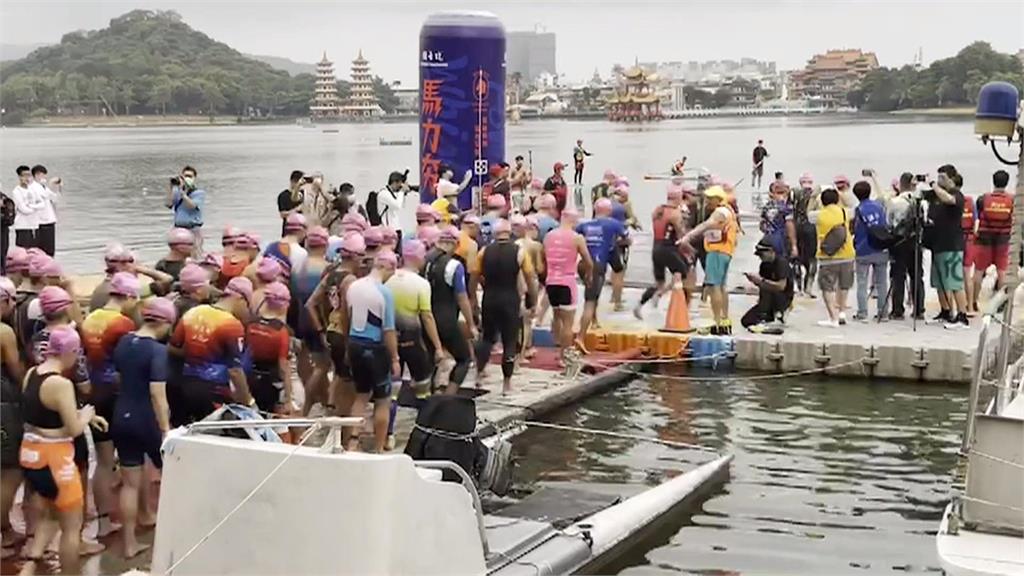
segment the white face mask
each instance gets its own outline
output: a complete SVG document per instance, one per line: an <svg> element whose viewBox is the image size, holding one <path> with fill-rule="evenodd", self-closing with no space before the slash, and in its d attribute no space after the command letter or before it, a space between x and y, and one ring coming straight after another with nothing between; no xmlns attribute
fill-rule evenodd
<svg viewBox="0 0 1024 576"><path fill-rule="evenodd" d="M44 177L38 177L36 181L41 184L44 185L48 184L47 183L47 179L44 175Z"/></svg>

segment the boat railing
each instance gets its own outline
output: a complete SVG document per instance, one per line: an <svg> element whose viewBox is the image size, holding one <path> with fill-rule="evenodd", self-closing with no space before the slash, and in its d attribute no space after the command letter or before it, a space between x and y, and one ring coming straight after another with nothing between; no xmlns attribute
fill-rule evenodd
<svg viewBox="0 0 1024 576"><path fill-rule="evenodd" d="M986 305L977 347L973 357L972 377L969 393L966 428L962 440L960 451L960 456L967 456L974 437L976 417L983 388L995 388L994 398L997 403L1006 373L1007 360L1012 348L1013 335L1010 329L1012 303L1005 290L996 293ZM998 320L999 316L1003 316L1003 320Z"/></svg>
<svg viewBox="0 0 1024 576"><path fill-rule="evenodd" d="M489 546L487 540L482 507L480 496L472 479L462 467L450 461L444 460L414 460L415 466L421 468L445 471L446 470L454 473L459 476L461 485L469 494L471 498L477 522L478 531L485 560L490 556Z"/></svg>
<svg viewBox="0 0 1024 576"><path fill-rule="evenodd" d="M186 434L227 430L245 430L251 432L257 429L287 427L328 429L328 435L320 448L320 452L331 453L344 451L342 444L342 429L363 427L365 421L363 417L332 417L313 418L284 418L268 420L205 420L193 423L186 427Z"/></svg>

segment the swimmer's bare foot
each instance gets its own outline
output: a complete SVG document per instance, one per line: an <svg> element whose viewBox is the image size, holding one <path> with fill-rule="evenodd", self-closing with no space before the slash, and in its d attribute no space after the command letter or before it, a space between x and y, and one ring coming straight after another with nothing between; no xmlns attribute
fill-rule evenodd
<svg viewBox="0 0 1024 576"><path fill-rule="evenodd" d="M138 527L146 529L155 527L157 522L156 517L154 516L144 516L140 515L137 523Z"/></svg>
<svg viewBox="0 0 1024 576"><path fill-rule="evenodd" d="M97 538L103 538L120 530L121 528L121 524L111 521L108 515L105 514L98 517Z"/></svg>
<svg viewBox="0 0 1024 576"><path fill-rule="evenodd" d="M106 549L106 546L100 542L88 540L84 538L82 538L79 552L81 556L89 556L98 554L102 552Z"/></svg>
<svg viewBox="0 0 1024 576"><path fill-rule="evenodd" d="M149 544L135 543L135 545L130 547L126 545L124 551L124 558L129 559L133 558L151 547Z"/></svg>
<svg viewBox="0 0 1024 576"><path fill-rule="evenodd" d="M574 345L582 354L587 355L590 353L583 342L583 341L578 338L574 339Z"/></svg>
<svg viewBox="0 0 1024 576"><path fill-rule="evenodd" d="M523 352L523 358L527 360L531 359L535 356L536 352L535 348L531 347Z"/></svg>
<svg viewBox="0 0 1024 576"><path fill-rule="evenodd" d="M510 382L504 382L502 388L501 394L503 397L508 395L512 392L512 387Z"/></svg>

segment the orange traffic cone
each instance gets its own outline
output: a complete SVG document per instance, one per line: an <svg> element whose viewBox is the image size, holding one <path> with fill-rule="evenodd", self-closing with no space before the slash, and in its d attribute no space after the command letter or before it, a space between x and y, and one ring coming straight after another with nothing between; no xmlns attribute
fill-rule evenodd
<svg viewBox="0 0 1024 576"><path fill-rule="evenodd" d="M689 316L689 309L685 291L681 285L674 285L671 291L670 302L664 328L660 330L664 332L681 333L688 333L693 331L690 325Z"/></svg>

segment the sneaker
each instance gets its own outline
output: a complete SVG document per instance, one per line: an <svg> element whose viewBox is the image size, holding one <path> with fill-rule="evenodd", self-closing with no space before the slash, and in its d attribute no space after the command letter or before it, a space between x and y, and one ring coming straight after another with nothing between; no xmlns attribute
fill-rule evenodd
<svg viewBox="0 0 1024 576"><path fill-rule="evenodd" d="M859 312L853 316L853 320L855 321L862 322L866 322L868 321L868 317L867 313L863 313Z"/></svg>
<svg viewBox="0 0 1024 576"><path fill-rule="evenodd" d="M888 319L896 321L901 321L905 320L905 313L901 312L899 313L891 313L888 317Z"/></svg>
<svg viewBox="0 0 1024 576"><path fill-rule="evenodd" d="M944 324L952 322L953 320L948 310L943 310L932 319L926 320L926 324L930 325L937 324Z"/></svg>
<svg viewBox="0 0 1024 576"><path fill-rule="evenodd" d="M874 320L879 323L885 323L889 321L890 320L890 316L886 314L875 315Z"/></svg>
<svg viewBox="0 0 1024 576"><path fill-rule="evenodd" d="M955 320L944 325L945 329L952 330L966 330L970 328L969 321L965 313L961 313L957 315Z"/></svg>
<svg viewBox="0 0 1024 576"><path fill-rule="evenodd" d="M834 320L827 319L825 320L821 320L817 321L817 325L822 327L833 328L837 328L841 325L839 322Z"/></svg>
<svg viewBox="0 0 1024 576"><path fill-rule="evenodd" d="M394 451L396 444L396 438L394 434L387 435L385 446L385 451Z"/></svg>
<svg viewBox="0 0 1024 576"><path fill-rule="evenodd" d="M644 321L643 314L643 303L638 303L633 310L633 314L635 318L641 321Z"/></svg>
<svg viewBox="0 0 1024 576"><path fill-rule="evenodd" d="M847 323L847 318L845 312L841 312L838 317L838 324L841 325L846 325Z"/></svg>

